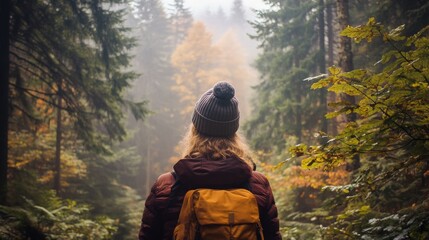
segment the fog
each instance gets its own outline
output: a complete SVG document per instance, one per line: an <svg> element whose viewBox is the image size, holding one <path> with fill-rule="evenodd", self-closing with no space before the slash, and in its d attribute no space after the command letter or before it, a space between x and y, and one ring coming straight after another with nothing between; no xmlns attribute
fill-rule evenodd
<svg viewBox="0 0 429 240"><path fill-rule="evenodd" d="M257 43L248 36L254 34L249 22L254 20L254 8L263 7L262 1L222 1L218 2L208 1L165 1L161 4L134 2L131 6L127 23L139 45L130 53L135 56L132 66L133 71L141 74L134 82L129 92L129 97L134 100L147 100L151 115L143 122L133 121L131 117L127 127L133 136L123 145L130 146L136 146L141 157L140 171L146 174L136 181L136 186L146 181L146 188L140 192L144 195L149 190L150 184L162 172L171 170L172 164L182 156L178 151L178 145L191 121L192 109L199 96L207 90L217 81L228 81L235 86L241 113L241 124L251 113L251 87L257 83L258 75L252 65L257 55ZM195 37L197 42L200 34L209 36L208 42L201 42L201 46L195 46L193 51L207 51L210 65L197 69L191 64L186 67L191 69L180 69L181 59L187 56L179 56L173 57L178 48L185 45ZM188 36L197 22L205 28L193 36ZM180 75L185 70L206 76L192 79L192 75Z"/></svg>
<svg viewBox="0 0 429 240"><path fill-rule="evenodd" d="M428 239L429 157L429 79L429 2L418 0L403 1L247 0L216 1L212 0L59 0L25 1L1 0L0 5L0 127L0 239L136 239L147 196L166 199L164 184L153 185L160 174L171 171L173 164L185 155L180 141L190 126L195 104L201 95L219 81L228 81L235 87L241 114L239 131L246 137L256 169L270 181L263 189L273 190L274 198L261 198L277 204L269 210L278 218L283 239ZM162 218L171 216L161 201L146 213L162 212ZM277 218L267 221L266 215L261 221L276 223ZM165 230L159 224L150 229ZM275 233L275 229L263 227L269 233Z"/></svg>

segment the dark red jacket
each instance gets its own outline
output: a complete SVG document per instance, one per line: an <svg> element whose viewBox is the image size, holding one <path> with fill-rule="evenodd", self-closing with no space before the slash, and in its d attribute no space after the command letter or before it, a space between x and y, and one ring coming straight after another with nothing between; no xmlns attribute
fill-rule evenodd
<svg viewBox="0 0 429 240"><path fill-rule="evenodd" d="M280 239L278 214L271 188L268 181L264 175L256 171L252 171L244 161L238 159L232 158L221 160L209 160L200 158L198 159L182 159L174 166L174 170L180 182L175 185L176 180L171 173L166 173L160 176L152 188L151 192L146 200L139 236L139 240L171 240L174 229L177 223L184 195L188 189L205 188L225 189L232 188L240 188L250 185L250 190L255 196L259 207L259 211L265 240L275 240ZM175 186L172 196L170 196L171 190L173 185Z"/></svg>

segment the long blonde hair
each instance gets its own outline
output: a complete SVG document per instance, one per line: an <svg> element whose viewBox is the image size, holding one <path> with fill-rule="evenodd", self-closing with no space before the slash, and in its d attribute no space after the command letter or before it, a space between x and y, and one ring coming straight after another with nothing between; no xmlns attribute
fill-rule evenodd
<svg viewBox="0 0 429 240"><path fill-rule="evenodd" d="M228 157L236 157L246 162L253 170L254 166L253 155L250 149L243 139L236 133L229 137L211 137L205 136L199 133L198 132L192 123L187 134L181 143L182 149L183 149L182 156L187 157L193 158L204 157L213 160L217 160L224 159Z"/></svg>

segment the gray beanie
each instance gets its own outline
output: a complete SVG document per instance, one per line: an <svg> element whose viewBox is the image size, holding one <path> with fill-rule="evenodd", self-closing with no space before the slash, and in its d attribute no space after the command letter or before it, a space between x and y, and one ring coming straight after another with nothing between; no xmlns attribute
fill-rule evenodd
<svg viewBox="0 0 429 240"><path fill-rule="evenodd" d="M219 82L214 85L214 87L203 94L197 102L194 111L192 118L193 123L198 132L204 135L214 137L228 137L233 135L238 130L239 124L239 118L238 101L234 96L235 92L234 87L230 84L226 82Z"/></svg>

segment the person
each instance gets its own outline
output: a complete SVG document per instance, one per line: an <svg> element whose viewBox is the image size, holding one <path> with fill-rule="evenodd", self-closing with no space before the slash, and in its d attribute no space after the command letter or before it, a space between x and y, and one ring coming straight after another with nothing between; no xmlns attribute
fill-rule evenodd
<svg viewBox="0 0 429 240"><path fill-rule="evenodd" d="M270 185L266 177L262 174L256 171L249 149L237 132L239 125L239 115L238 102L235 96L235 88L227 82L218 82L214 87L203 94L197 102L194 109L191 126L188 133L182 141L183 147L183 159L179 160L173 167L174 171L162 174L154 184L149 195L146 200L139 233L139 240L168 240L172 239L174 229L177 223L184 196L187 190L202 188L227 189L234 188L243 188L244 185L248 184L257 201L261 223L265 240L275 240L280 239L278 213ZM178 178L180 183L176 183Z"/></svg>

